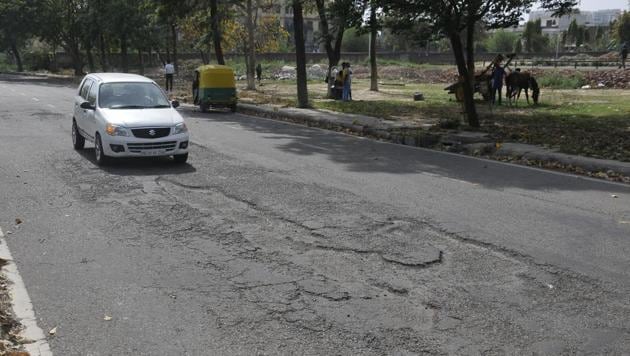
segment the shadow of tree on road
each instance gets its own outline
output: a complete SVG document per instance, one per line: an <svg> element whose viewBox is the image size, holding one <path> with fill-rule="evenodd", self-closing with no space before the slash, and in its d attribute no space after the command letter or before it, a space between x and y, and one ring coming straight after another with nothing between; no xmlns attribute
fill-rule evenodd
<svg viewBox="0 0 630 356"><path fill-rule="evenodd" d="M225 115L214 113L203 114L197 111L185 110L187 116L197 119L237 126L245 130L264 134L263 139L278 141L277 148L293 154L303 156L324 155L333 162L342 165L343 169L353 172L400 174L422 174L442 176L471 183L490 188L499 189L512 187L530 190L566 190L570 191L589 190L630 193L630 187L620 184L615 184L588 178L499 162L443 152L392 144L315 128L268 119L253 117L239 114Z"/></svg>

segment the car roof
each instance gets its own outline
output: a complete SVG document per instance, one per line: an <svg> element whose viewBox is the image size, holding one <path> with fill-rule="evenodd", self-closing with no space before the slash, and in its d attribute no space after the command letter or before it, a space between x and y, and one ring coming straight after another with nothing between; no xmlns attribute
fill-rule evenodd
<svg viewBox="0 0 630 356"><path fill-rule="evenodd" d="M140 82L153 83L154 81L146 77L139 75L135 74L123 73L92 73L88 75L94 77L103 83L120 82Z"/></svg>

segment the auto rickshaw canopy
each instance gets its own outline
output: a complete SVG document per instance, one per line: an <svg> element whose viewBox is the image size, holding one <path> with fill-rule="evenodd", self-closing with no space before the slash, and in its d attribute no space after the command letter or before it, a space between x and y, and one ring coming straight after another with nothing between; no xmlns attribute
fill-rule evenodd
<svg viewBox="0 0 630 356"><path fill-rule="evenodd" d="M234 72L232 68L224 65L205 65L197 68L199 75L199 89L208 88L235 88L236 85L234 77Z"/></svg>

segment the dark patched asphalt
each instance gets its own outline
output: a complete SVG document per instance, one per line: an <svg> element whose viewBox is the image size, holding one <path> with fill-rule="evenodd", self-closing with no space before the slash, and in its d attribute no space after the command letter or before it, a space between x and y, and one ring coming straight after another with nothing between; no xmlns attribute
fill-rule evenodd
<svg viewBox="0 0 630 356"><path fill-rule="evenodd" d="M0 76L0 227L13 233L6 237L44 331L57 326L57 335L48 340L57 355L354 354L427 354L623 353L630 349L630 304L628 300L630 265L630 187L466 157L386 144L315 129L227 113L202 114L183 108L194 138L189 166L175 166L166 160L124 160L104 169L94 165L92 148L76 153L69 142L73 88L34 79ZM25 222L16 229L12 222L18 217Z"/></svg>

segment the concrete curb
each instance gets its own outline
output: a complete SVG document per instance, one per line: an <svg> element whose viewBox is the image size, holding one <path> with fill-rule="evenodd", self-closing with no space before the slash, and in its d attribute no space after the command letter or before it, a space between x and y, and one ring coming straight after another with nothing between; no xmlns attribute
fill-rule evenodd
<svg viewBox="0 0 630 356"><path fill-rule="evenodd" d="M565 165L569 165L582 168L589 171L601 171L605 172L610 171L621 174L625 176L630 176L630 163L617 161L570 155L537 146L515 143L504 143L501 147L495 154L497 156L507 156L518 157L529 160L550 161L555 161Z"/></svg>
<svg viewBox="0 0 630 356"><path fill-rule="evenodd" d="M430 148L440 144L446 147L459 147L461 150L447 150L454 153L481 151L491 158L512 157L523 159L555 162L593 172L606 172L610 171L630 178L630 163L565 154L538 146L516 143L505 143L497 150L494 141L484 133L472 132L460 132L436 133L417 128L406 127L400 124L373 117L340 113L324 110L284 108L244 103L238 103L238 112L246 114L338 131L342 131L361 136L367 136L398 144L417 147Z"/></svg>

